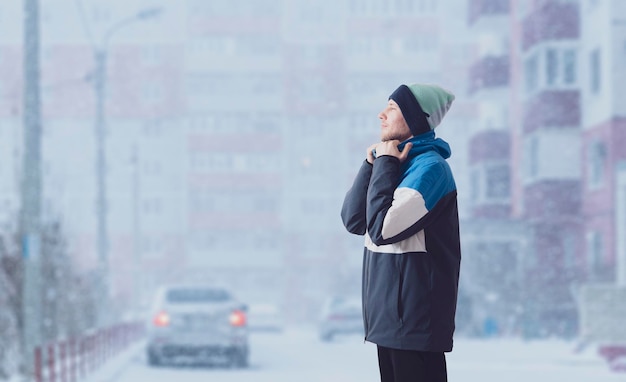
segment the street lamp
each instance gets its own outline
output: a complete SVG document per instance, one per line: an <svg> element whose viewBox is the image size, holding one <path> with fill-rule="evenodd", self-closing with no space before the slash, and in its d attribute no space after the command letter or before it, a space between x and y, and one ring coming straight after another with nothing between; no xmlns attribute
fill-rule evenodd
<svg viewBox="0 0 626 382"><path fill-rule="evenodd" d="M99 286L104 303L100 304L99 321L107 323L105 316L107 312L109 287L108 282L108 254L107 207L106 185L105 120L106 77L107 51L109 41L114 34L124 27L138 21L144 21L156 17L162 12L162 8L149 8L140 11L134 15L121 20L109 28L104 35L101 44L94 48L95 69L94 76L94 87L96 102L96 114L95 127L96 149L97 195L97 245Z"/></svg>

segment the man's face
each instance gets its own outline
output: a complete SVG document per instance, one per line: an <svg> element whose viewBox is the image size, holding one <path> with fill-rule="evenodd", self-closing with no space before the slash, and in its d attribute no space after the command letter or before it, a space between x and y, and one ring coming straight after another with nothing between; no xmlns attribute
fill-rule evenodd
<svg viewBox="0 0 626 382"><path fill-rule="evenodd" d="M406 122L398 105L394 100L390 99L386 107L380 112L378 116L381 121L381 141L385 141L396 140L403 141L413 136Z"/></svg>

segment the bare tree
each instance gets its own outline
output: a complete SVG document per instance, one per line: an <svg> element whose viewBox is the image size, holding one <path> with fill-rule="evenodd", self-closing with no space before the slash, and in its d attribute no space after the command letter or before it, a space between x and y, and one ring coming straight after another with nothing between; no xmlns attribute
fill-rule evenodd
<svg viewBox="0 0 626 382"><path fill-rule="evenodd" d="M96 325L97 299L94 278L90 273L78 271L69 254L65 234L60 223L56 221L44 223L42 228L41 269L41 310L42 314L41 323L42 342L53 343L60 340L79 336ZM0 379L6 379L16 372L21 362L22 332L25 328L22 309L22 294L23 262L20 234L16 229L5 228L0 233Z"/></svg>

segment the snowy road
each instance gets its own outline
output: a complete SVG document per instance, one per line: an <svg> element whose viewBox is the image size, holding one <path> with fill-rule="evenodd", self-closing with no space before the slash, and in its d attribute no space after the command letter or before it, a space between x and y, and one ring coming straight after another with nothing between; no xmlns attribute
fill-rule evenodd
<svg viewBox="0 0 626 382"><path fill-rule="evenodd" d="M356 336L343 337L332 343L324 343L319 341L314 330L289 330L282 334L253 333L251 340L251 367L245 370L233 370L222 368L190 367L162 367L154 368L147 366L142 347L137 347L114 365L109 365L107 372L103 371L92 377L90 382L136 382L140 381L163 382L203 382L207 381L236 382L250 381L261 382L374 382L379 381L375 346ZM611 373L602 360L597 357L592 349L578 354L572 352L573 344L559 341L545 341L525 342L511 339L482 341L463 339L457 339L454 352L448 355L449 381L470 382L537 382L548 381L593 382L626 381L626 374Z"/></svg>

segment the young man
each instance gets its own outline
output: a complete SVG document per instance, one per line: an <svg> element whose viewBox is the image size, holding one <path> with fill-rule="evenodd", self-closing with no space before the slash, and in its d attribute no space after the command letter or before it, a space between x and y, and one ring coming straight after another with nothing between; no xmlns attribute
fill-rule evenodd
<svg viewBox="0 0 626 382"><path fill-rule="evenodd" d="M366 158L344 200L341 215L344 225L349 232L365 236L362 289L365 340L377 344L379 367L382 382L447 382L446 362L444 353L452 350L459 272L461 255L460 250L456 186L450 169L446 160L451 154L448 143L435 137L434 129L438 126L454 99L454 95L435 85L414 84L409 86L402 85L392 93L385 108L378 116L381 122L381 142L370 146L366 152Z"/></svg>

